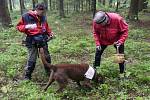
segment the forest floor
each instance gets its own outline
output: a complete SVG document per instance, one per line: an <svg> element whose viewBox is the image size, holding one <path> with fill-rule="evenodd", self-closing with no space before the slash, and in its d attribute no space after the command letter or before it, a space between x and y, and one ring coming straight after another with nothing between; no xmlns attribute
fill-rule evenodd
<svg viewBox="0 0 150 100"><path fill-rule="evenodd" d="M107 48L103 55L102 60L101 67L96 70L100 73L105 77L105 83L94 86L92 90L80 89L74 82L70 82L70 83L64 91L63 93L56 94L55 92L58 88L58 84L55 82L50 86L46 92L42 91L48 79L48 78L45 74L43 66L41 63L40 59L37 60L37 64L32 76L33 76L31 82L22 81L22 79L27 58L27 51L25 47L21 45L20 41L21 41L22 34L20 33L13 27L9 29L0 31L0 93L0 99L3 100L60 100L58 99L65 100L150 100L150 23L149 14L140 13L139 22L129 22L129 37L126 42L125 47L125 53L127 62L126 67L126 80L122 81L118 81L119 69L117 64L113 63L112 58L115 53L115 49L111 46ZM71 16L66 18L61 19L54 15L48 16L48 22L53 30L56 34L56 38L49 42L49 50L51 54L53 64L64 63L87 63L92 65L94 59L95 51L95 45L92 34L92 21L92 14L88 13L76 14L76 13ZM20 16L19 15L12 15L13 23L15 26Z"/></svg>

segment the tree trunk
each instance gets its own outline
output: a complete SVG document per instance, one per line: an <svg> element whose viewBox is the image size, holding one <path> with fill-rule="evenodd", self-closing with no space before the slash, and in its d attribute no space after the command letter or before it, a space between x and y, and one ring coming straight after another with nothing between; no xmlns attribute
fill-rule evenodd
<svg viewBox="0 0 150 100"><path fill-rule="evenodd" d="M54 11L55 9L56 11L57 4L58 3L54 0L52 3Z"/></svg>
<svg viewBox="0 0 150 100"><path fill-rule="evenodd" d="M59 9L60 5L60 0L56 0L56 11L57 9L59 12L60 7ZM62 1L64 2L64 0ZM64 4L65 3L63 3L63 4Z"/></svg>
<svg viewBox="0 0 150 100"><path fill-rule="evenodd" d="M52 0L49 0L49 9L52 10Z"/></svg>
<svg viewBox="0 0 150 100"><path fill-rule="evenodd" d="M9 12L8 8L8 4L7 0L1 0L0 13L0 21L1 25L5 28L6 27L10 27L11 23L10 13Z"/></svg>
<svg viewBox="0 0 150 100"><path fill-rule="evenodd" d="M74 11L76 11L76 0L74 0L73 5Z"/></svg>
<svg viewBox="0 0 150 100"><path fill-rule="evenodd" d="M64 0L59 0L59 14L61 18L64 18L65 17L64 10Z"/></svg>
<svg viewBox="0 0 150 100"><path fill-rule="evenodd" d="M102 4L103 3L104 6L105 4L105 0L103 0Z"/></svg>
<svg viewBox="0 0 150 100"><path fill-rule="evenodd" d="M98 0L99 3L102 3L102 0Z"/></svg>
<svg viewBox="0 0 150 100"><path fill-rule="evenodd" d="M138 6L138 10L141 11L142 11L142 10L147 8L147 4L148 4L147 0L139 0Z"/></svg>
<svg viewBox="0 0 150 100"><path fill-rule="evenodd" d="M139 0L131 0L130 7L128 15L127 19L128 18L130 20L132 20L137 21L138 19L138 6Z"/></svg>
<svg viewBox="0 0 150 100"><path fill-rule="evenodd" d="M67 2L66 7L66 11L68 15L69 13L69 3Z"/></svg>
<svg viewBox="0 0 150 100"><path fill-rule="evenodd" d="M88 11L88 0L85 0L85 3L86 11Z"/></svg>
<svg viewBox="0 0 150 100"><path fill-rule="evenodd" d="M81 11L85 10L84 9L84 2L85 1L81 0Z"/></svg>
<svg viewBox="0 0 150 100"><path fill-rule="evenodd" d="M48 10L48 0L44 0L44 4L46 5L46 10Z"/></svg>
<svg viewBox="0 0 150 100"><path fill-rule="evenodd" d="M81 9L81 5L80 7L81 3L81 0L78 0L78 9L80 12Z"/></svg>
<svg viewBox="0 0 150 100"><path fill-rule="evenodd" d="M21 15L26 11L26 9L24 5L24 0L18 0L20 1L20 5Z"/></svg>
<svg viewBox="0 0 150 100"><path fill-rule="evenodd" d="M94 18L96 11L96 0L92 0L92 6L91 4L92 8L91 6L93 14L93 18Z"/></svg>
<svg viewBox="0 0 150 100"><path fill-rule="evenodd" d="M127 7L127 0L124 0L123 3L122 9L123 8Z"/></svg>
<svg viewBox="0 0 150 100"><path fill-rule="evenodd" d="M109 0L109 7L112 7L112 4L113 0Z"/></svg>
<svg viewBox="0 0 150 100"><path fill-rule="evenodd" d="M35 7L38 2L38 0L32 0L32 6L34 10L35 8Z"/></svg>
<svg viewBox="0 0 150 100"><path fill-rule="evenodd" d="M80 11L80 0L75 0L75 11L78 12Z"/></svg>
<svg viewBox="0 0 150 100"><path fill-rule="evenodd" d="M12 4L12 0L9 0L9 6L11 13L13 11Z"/></svg>
<svg viewBox="0 0 150 100"><path fill-rule="evenodd" d="M12 4L13 8L16 8L15 4L15 0L12 0Z"/></svg>
<svg viewBox="0 0 150 100"><path fill-rule="evenodd" d="M89 11L91 11L91 0L88 0Z"/></svg>
<svg viewBox="0 0 150 100"><path fill-rule="evenodd" d="M120 2L121 1L117 0L116 10L114 11L118 12L119 7L120 3Z"/></svg>

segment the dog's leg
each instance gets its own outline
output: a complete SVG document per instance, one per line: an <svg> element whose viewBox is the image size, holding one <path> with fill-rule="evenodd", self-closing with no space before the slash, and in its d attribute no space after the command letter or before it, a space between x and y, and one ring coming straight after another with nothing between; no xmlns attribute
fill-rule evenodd
<svg viewBox="0 0 150 100"><path fill-rule="evenodd" d="M67 86L68 82L67 78L68 79L65 75L60 74L62 75L57 75L56 81L57 81L59 85L59 89L55 92L59 93L57 92L62 92L65 87Z"/></svg>
<svg viewBox="0 0 150 100"><path fill-rule="evenodd" d="M44 89L46 92L47 88L56 80L52 77L54 76L54 72L55 71L51 70L51 74L50 75L49 80L45 88Z"/></svg>
<svg viewBox="0 0 150 100"><path fill-rule="evenodd" d="M78 81L76 82L79 87L81 87L80 81Z"/></svg>
<svg viewBox="0 0 150 100"><path fill-rule="evenodd" d="M59 93L64 91L62 90L66 87L66 83L62 83L60 84L59 82L59 89L55 92Z"/></svg>

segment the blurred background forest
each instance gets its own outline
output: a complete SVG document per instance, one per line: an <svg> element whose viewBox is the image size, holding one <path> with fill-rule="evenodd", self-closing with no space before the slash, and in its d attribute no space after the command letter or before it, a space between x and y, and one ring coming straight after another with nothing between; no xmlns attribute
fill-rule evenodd
<svg viewBox="0 0 150 100"><path fill-rule="evenodd" d="M0 56L0 99L3 100L150 100L150 0L0 0ZM35 6L39 2L43 2L47 7L47 14L46 14L49 25L56 34L56 38L49 42L49 50L52 56L52 63L56 64L65 62L70 63L88 63L92 65L94 58L95 49L95 45L92 34L92 19L94 15L97 11L102 10L108 12L114 12L118 13L123 16L129 25L129 37L126 43L125 53L127 62L126 67L127 80L121 84L117 79L118 73L118 65L112 62L112 56L115 52L113 47L109 47L103 55L101 68L97 71L106 77L105 83L98 86L90 91L78 88L75 83L72 82L63 93L55 94L55 92L58 87L56 83L52 84L49 88L47 92L43 92L42 90L46 83L48 79L45 74L41 63L39 59L38 59L36 67L33 74L33 78L31 82L27 83L19 80L23 77L22 76L27 57L27 51L25 47L21 45L23 35L16 30L16 25L22 14L23 14L29 10L34 10Z"/></svg>
<svg viewBox="0 0 150 100"><path fill-rule="evenodd" d="M3 27L7 26L6 27L13 23L12 22L11 14L9 14L19 10L20 8L20 13L22 14L26 12L27 10L36 8L35 7L36 3L40 2L44 2L47 7L48 12L51 13L55 13L59 15L60 17L64 17L68 15L70 15L75 12L90 12L90 10L93 14L94 15L96 11L96 10L100 10L116 12L120 12L125 13L127 18L131 20L138 20L138 13L142 11L145 12L149 12L148 7L148 2L149 0L111 0L1 0L0 15L0 21ZM123 9L123 12L122 11Z"/></svg>

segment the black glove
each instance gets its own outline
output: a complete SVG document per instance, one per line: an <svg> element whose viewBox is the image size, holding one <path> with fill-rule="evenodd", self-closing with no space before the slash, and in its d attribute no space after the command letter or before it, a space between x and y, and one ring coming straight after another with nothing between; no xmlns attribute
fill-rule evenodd
<svg viewBox="0 0 150 100"><path fill-rule="evenodd" d="M101 51L101 46L99 45L100 46L96 46L96 50Z"/></svg>
<svg viewBox="0 0 150 100"><path fill-rule="evenodd" d="M121 44L118 40L117 42L114 42L115 45L119 47Z"/></svg>
<svg viewBox="0 0 150 100"><path fill-rule="evenodd" d="M49 35L51 36L48 36L47 41L46 39L47 42L53 39L53 35Z"/></svg>

